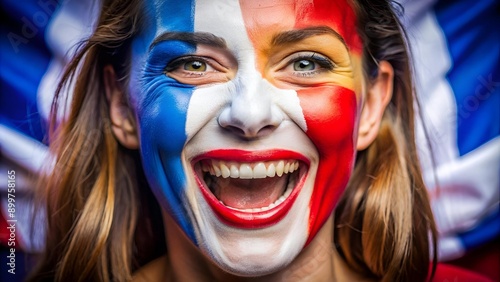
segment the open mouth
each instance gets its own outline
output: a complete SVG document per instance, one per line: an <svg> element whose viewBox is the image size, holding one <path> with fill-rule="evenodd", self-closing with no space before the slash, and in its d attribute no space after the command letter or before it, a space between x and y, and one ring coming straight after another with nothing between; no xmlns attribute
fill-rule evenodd
<svg viewBox="0 0 500 282"><path fill-rule="evenodd" d="M242 228L253 228L264 227L275 223L283 218L290 209L302 186L308 169L308 161L301 155L293 152L283 151L250 152L235 150L221 150L210 152L196 158L193 165L197 180L203 195L211 207L220 219L231 225Z"/></svg>

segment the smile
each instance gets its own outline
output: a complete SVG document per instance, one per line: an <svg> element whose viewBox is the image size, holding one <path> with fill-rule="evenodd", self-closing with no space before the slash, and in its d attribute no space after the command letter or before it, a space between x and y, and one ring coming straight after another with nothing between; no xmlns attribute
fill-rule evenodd
<svg viewBox="0 0 500 282"><path fill-rule="evenodd" d="M306 177L308 169L308 160L303 156L294 152L286 151L268 151L252 152L236 150L217 150L198 156L193 162L196 179L205 199L217 216L226 223L235 227L244 228L261 228L274 224L282 219L289 211L298 195Z"/></svg>

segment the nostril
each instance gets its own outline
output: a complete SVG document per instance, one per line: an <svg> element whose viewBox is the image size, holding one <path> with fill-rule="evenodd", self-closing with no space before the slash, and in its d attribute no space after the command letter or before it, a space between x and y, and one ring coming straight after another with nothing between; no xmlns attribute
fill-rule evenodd
<svg viewBox="0 0 500 282"><path fill-rule="evenodd" d="M266 108L262 107L257 107L254 105L245 105L240 101L237 103L233 103L222 111L218 118L219 126L223 128L226 132L245 139L255 139L272 133L279 125L283 119L280 113L271 107Z"/></svg>
<svg viewBox="0 0 500 282"><path fill-rule="evenodd" d="M263 135L267 134L271 132L275 129L276 129L277 126L273 125L269 124L271 125L267 125L261 128L257 133L257 135Z"/></svg>
<svg viewBox="0 0 500 282"><path fill-rule="evenodd" d="M277 126L271 125L267 125L263 127L257 128L246 127L242 127L231 125L225 125L227 126L223 126L223 128L235 135L244 138L248 139L252 139L264 136L271 133L276 127Z"/></svg>
<svg viewBox="0 0 500 282"><path fill-rule="evenodd" d="M244 130L236 126L228 125L223 127L225 128L225 129L236 135L242 136L246 136L247 135Z"/></svg>

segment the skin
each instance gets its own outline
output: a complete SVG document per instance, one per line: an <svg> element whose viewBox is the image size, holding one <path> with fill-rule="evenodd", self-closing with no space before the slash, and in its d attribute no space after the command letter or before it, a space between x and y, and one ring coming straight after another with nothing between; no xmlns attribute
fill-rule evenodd
<svg viewBox="0 0 500 282"><path fill-rule="evenodd" d="M361 282L374 280L368 279L351 270L340 257L332 246L328 231L333 229L333 221L330 217L311 244L301 252L297 258L286 268L275 273L260 277L239 277L220 271L208 261L196 254L197 250L185 240L175 241L174 248L172 248L170 254L178 254L174 255L163 256L153 261L142 268L134 274L133 280L138 282L157 281L267 281L271 282L276 281L357 281ZM188 269L191 271L172 271L177 269ZM203 260L193 263L193 258L197 258ZM179 240L175 237L170 240ZM171 242L168 238L166 242ZM182 232L180 229L175 231Z"/></svg>
<svg viewBox="0 0 500 282"><path fill-rule="evenodd" d="M392 68L387 62L380 62L379 77L368 84L363 78L361 65L361 42L356 34L354 13L345 1L316 1L314 7L309 9L283 1L243 1L238 5L199 1L190 6L172 8L154 3L146 4L146 13L150 15L146 30L134 42L130 91L133 108L129 110L122 102L126 91L116 80L112 67L105 68L105 82L115 136L126 147L140 150L146 175L150 185L164 211L168 256L146 267L153 281L162 276L173 281L232 280L251 280L274 281L300 273L300 278L316 281L324 279L354 278L348 268L340 262L332 246L333 226L332 212L348 181L353 166L356 151L366 148L376 136L383 112L392 94ZM215 177L209 170L212 162L250 166L278 164L281 159L298 165L298 169L284 178L276 176L250 180ZM246 211L254 208L265 207L274 202L284 191L288 182L293 190L282 204L265 211ZM127 112L135 113L136 121L131 121ZM317 267L303 267L312 261L316 261ZM324 10L335 11L330 16Z"/></svg>

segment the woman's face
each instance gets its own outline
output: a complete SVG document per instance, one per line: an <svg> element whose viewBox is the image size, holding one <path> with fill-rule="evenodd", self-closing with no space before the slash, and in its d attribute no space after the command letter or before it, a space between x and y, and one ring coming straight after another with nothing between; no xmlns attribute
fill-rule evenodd
<svg viewBox="0 0 500 282"><path fill-rule="evenodd" d="M241 275L261 275L275 271L288 264L313 238L331 214L348 181L354 162L358 119L362 93L361 56L361 43L355 28L356 20L352 10L346 1L279 0L273 1L252 0L244 1L151 1L145 5L146 19L144 31L134 40L131 91L137 114L141 153L146 176L159 202L200 250L224 270Z"/></svg>

